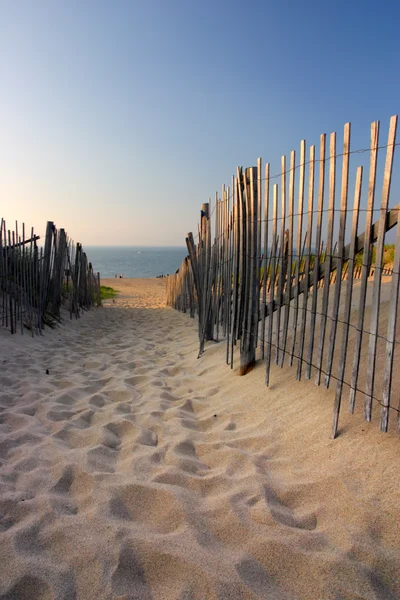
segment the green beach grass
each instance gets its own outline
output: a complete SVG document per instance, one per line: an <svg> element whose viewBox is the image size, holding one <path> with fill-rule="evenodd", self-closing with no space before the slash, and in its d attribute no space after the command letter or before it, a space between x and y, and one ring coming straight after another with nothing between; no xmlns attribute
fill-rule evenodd
<svg viewBox="0 0 400 600"><path fill-rule="evenodd" d="M117 295L117 291L111 287L107 286L100 286L100 292L102 301L103 300L113 298Z"/></svg>

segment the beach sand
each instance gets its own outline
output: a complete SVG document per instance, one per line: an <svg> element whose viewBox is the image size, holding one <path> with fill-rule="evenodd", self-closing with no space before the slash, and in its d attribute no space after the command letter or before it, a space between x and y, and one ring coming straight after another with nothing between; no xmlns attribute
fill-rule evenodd
<svg viewBox="0 0 400 600"><path fill-rule="evenodd" d="M165 280L111 280L101 282L121 290L120 297L36 338L0 333L0 599L71 600L132 599L155 600L258 600L392 600L400 598L400 453L399 438L393 427L388 434L379 433L377 412L371 425L362 421L362 414L348 415L346 405L341 413L339 438L330 439L334 392L305 381L296 382L296 369L271 367L271 387L264 387L265 367L261 361L249 375L240 377L225 364L225 343L207 343L205 353L199 360L196 322L164 305Z"/></svg>

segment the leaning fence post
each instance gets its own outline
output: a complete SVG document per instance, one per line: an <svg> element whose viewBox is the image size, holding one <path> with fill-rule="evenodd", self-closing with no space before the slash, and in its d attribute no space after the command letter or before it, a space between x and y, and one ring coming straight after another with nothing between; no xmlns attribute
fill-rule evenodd
<svg viewBox="0 0 400 600"><path fill-rule="evenodd" d="M244 175L245 181L247 217L246 225L247 233L247 241L246 290L246 298L244 320L244 328L240 353L240 375L244 375L252 369L255 363L256 347L256 329L258 325L257 286L257 281L258 275L256 271L257 255L257 208L258 204L257 181L257 167L251 167L246 170Z"/></svg>

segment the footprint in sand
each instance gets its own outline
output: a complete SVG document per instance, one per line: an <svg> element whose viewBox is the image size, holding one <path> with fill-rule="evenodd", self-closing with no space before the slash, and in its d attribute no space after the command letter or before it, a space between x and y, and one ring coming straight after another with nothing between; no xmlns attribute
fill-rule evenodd
<svg viewBox="0 0 400 600"><path fill-rule="evenodd" d="M64 394L55 399L55 403L58 404L71 407L72 406L76 403L76 399L71 396L72 395L66 394Z"/></svg>
<svg viewBox="0 0 400 600"><path fill-rule="evenodd" d="M289 527L298 529L315 530L317 526L317 520L314 513L310 512L302 514L288 506L280 500L278 496L271 487L264 485L264 490L265 500L269 508L271 514L274 520L282 525Z"/></svg>
<svg viewBox="0 0 400 600"><path fill-rule="evenodd" d="M37 407L33 405L25 405L27 406L18 407L18 412L29 416L33 416L35 415L37 411Z"/></svg>
<svg viewBox="0 0 400 600"><path fill-rule="evenodd" d="M234 422L230 422L224 429L228 431L232 431L236 429L236 424Z"/></svg>
<svg viewBox="0 0 400 600"><path fill-rule="evenodd" d="M103 408L105 405L109 403L108 400L106 400L102 394L95 394L95 395L91 397L89 401L89 405L94 407L95 408Z"/></svg>
<svg viewBox="0 0 400 600"><path fill-rule="evenodd" d="M36 555L44 552L45 548L41 535L43 523L41 520L40 522L27 525L29 526L22 527L15 533L13 541L16 552L22 554L30 556L31 554Z"/></svg>
<svg viewBox="0 0 400 600"><path fill-rule="evenodd" d="M101 440L101 444L108 448L115 450L119 450L121 446L121 441L119 436L108 426L104 426L102 430Z"/></svg>
<svg viewBox="0 0 400 600"><path fill-rule="evenodd" d="M268 575L267 571L253 558L246 558L237 563L235 568L242 582L255 594L260 598L268 597L282 600L289 600L289 596L279 589L274 582L274 578Z"/></svg>
<svg viewBox="0 0 400 600"><path fill-rule="evenodd" d="M113 402L117 402L130 401L137 400L141 398L141 393L134 389L127 390L116 389L112 390L107 390L102 393L107 397Z"/></svg>
<svg viewBox="0 0 400 600"><path fill-rule="evenodd" d="M44 581L36 577L29 575L24 575L14 584L12 588L0 596L1 600L30 600L34 598L36 600L47 600L54 597L50 586Z"/></svg>
<svg viewBox="0 0 400 600"><path fill-rule="evenodd" d="M117 412L123 415L130 415L130 418L134 419L135 418L134 415L131 414L131 404L125 403L127 402L122 402L117 405L115 409L116 411Z"/></svg>
<svg viewBox="0 0 400 600"><path fill-rule="evenodd" d="M146 375L136 375L131 377L125 378L124 382L128 385L130 385L134 387L143 384L147 384L148 382L149 377Z"/></svg>
<svg viewBox="0 0 400 600"><path fill-rule="evenodd" d="M118 451L101 444L91 449L87 453L87 463L89 468L91 472L96 472L111 473L115 472L115 464L118 453Z"/></svg>
<svg viewBox="0 0 400 600"><path fill-rule="evenodd" d="M108 511L111 516L112 517L120 520L131 521L131 516L124 503L122 499L117 495L113 495L110 499L108 503Z"/></svg>
<svg viewBox="0 0 400 600"><path fill-rule="evenodd" d="M66 465L63 470L61 477L58 479L57 483L53 486L52 491L56 493L67 494L69 493L75 476L74 471L74 465Z"/></svg>
<svg viewBox="0 0 400 600"><path fill-rule="evenodd" d="M123 419L123 420L108 423L105 427L122 441L133 439L136 434L137 436L138 426L133 423L132 420Z"/></svg>
<svg viewBox="0 0 400 600"><path fill-rule="evenodd" d="M90 427L92 423L95 414L94 411L90 410L86 410L86 411L80 413L79 416L71 421L74 427L82 429L85 429ZM72 413L75 414L77 413Z"/></svg>
<svg viewBox="0 0 400 600"><path fill-rule="evenodd" d="M156 387L163 387L165 384L163 380L156 378L150 382L151 384L152 385Z"/></svg>
<svg viewBox="0 0 400 600"><path fill-rule="evenodd" d="M70 419L77 414L75 413L77 412L71 411L54 409L54 408L47 412L47 418L53 421L57 422Z"/></svg>
<svg viewBox="0 0 400 600"><path fill-rule="evenodd" d="M165 485L150 483L145 484L134 483L122 485L112 491L113 508L123 506L123 511L125 518L145 524L150 530L163 534L172 533L185 522L185 513L178 494L171 488Z"/></svg>
<svg viewBox="0 0 400 600"><path fill-rule="evenodd" d="M158 436L156 432L149 429L143 429L137 441L138 442L143 445L155 447L158 445Z"/></svg>
<svg viewBox="0 0 400 600"><path fill-rule="evenodd" d="M146 579L144 570L129 543L125 542L119 553L118 562L111 579L112 592L118 596L131 597L132 590L135 590L135 597L144 600L153 600L153 596L146 583Z"/></svg>

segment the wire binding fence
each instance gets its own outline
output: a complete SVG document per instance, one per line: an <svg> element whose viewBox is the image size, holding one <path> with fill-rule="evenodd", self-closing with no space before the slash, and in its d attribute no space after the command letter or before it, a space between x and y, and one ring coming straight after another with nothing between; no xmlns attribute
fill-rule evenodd
<svg viewBox="0 0 400 600"><path fill-rule="evenodd" d="M364 419L371 421L373 404L380 404L380 429L387 432L390 412L400 418L399 408L393 406L394 355L399 343L397 326L400 261L400 205L390 207L389 200L396 143L397 115L390 119L387 144L379 145L379 121L371 123L368 185L363 187L363 166L358 166L351 179L350 157L366 151L350 149L351 123L344 125L343 152L336 153L336 133L330 134L328 154L326 135L321 135L318 159L313 145L306 160L306 141L301 141L299 165L294 150L290 155L288 169L285 155L281 160L280 184L271 185L270 164L266 163L263 177L261 157L254 168L239 168L229 187L223 186L221 196L217 194L213 210L208 203L202 205L198 234L189 233L186 239L188 254L175 274L167 277L167 304L194 317L198 314L199 356L204 352L207 340L226 340L226 361L233 369L235 349L239 351L239 372L243 375L253 368L257 357L265 361L266 385L270 383L271 361L280 366L296 364L297 379L314 377L316 385L336 383L331 437L336 437L344 388L349 388L349 411L354 412L356 397L364 396ZM382 191L379 206L375 201L379 151L386 150L385 162L382 172ZM385 247L386 233L396 227L395 245ZM349 185L354 186L353 204L349 206ZM341 176L337 175L337 159L342 163ZM389 297L382 303L382 287ZM366 220L361 229L361 216Z"/></svg>

